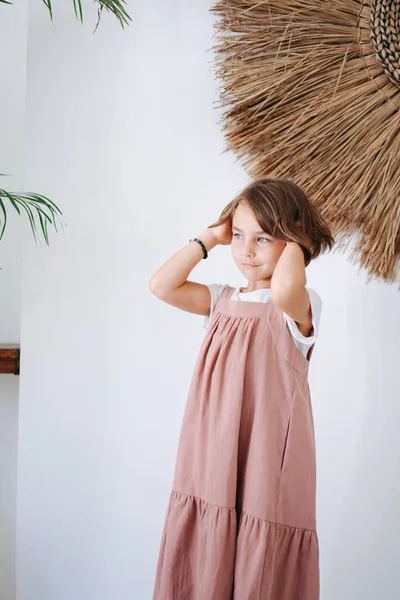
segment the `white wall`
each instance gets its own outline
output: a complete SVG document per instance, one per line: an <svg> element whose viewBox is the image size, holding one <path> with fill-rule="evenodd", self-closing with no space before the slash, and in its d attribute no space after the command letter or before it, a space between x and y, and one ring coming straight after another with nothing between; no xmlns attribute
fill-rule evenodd
<svg viewBox="0 0 400 600"><path fill-rule="evenodd" d="M10 191L23 191L23 140L26 76L26 56L28 21L28 0L21 0L12 6L0 4L0 63L1 83L0 106L0 173L10 174L10 177L0 177L0 188ZM19 378L13 375L0 375L0 600L15 600L15 540L16 518L17 454L18 408L18 396ZM21 231L29 232L28 221L19 217L7 200L8 220L5 233L0 243L0 344L19 343L20 339L21 284Z"/></svg>
<svg viewBox="0 0 400 600"><path fill-rule="evenodd" d="M212 17L208 14L209 2L176 2L129 3L133 24L123 32L113 18L105 16L96 35L92 35L96 14L89 3L85 27L75 23L71 7L55 8L59 17L54 28L40 3L31 11L29 26L26 160L25 185L50 197L65 210L66 231L52 236L50 248L36 248L29 240L24 251L22 329L23 346L20 409L18 520L18 600L126 600L151 598L160 539L171 486L179 432L189 382L203 334L201 317L178 311L154 298L147 288L151 275L169 256L218 217L220 210L249 179L230 153L226 153L215 106L217 85L212 76ZM324 303L320 338L309 369L318 451L318 520L321 551L322 600L376 600L378 592L387 600L398 598L399 485L397 481L398 453L395 443L399 414L396 374L399 326L398 294L394 286L370 283L340 253L320 257L308 270L308 285L319 291ZM219 247L192 272L193 280L243 283L231 263L229 247Z"/></svg>

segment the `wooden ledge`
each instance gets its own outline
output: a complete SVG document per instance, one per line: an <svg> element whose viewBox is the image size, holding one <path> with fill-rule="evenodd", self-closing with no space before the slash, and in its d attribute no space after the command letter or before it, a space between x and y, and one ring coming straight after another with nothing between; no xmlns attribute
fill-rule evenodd
<svg viewBox="0 0 400 600"><path fill-rule="evenodd" d="M0 374L10 374L19 375L20 371L20 348L18 344L0 344Z"/></svg>

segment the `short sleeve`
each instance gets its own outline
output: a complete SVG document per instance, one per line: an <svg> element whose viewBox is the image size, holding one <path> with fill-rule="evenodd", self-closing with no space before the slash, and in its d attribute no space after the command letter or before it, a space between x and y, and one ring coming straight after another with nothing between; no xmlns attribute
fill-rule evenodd
<svg viewBox="0 0 400 600"><path fill-rule="evenodd" d="M213 284L206 284L210 291L211 296L211 300L210 311L209 315L204 317L203 324L203 328L206 329L209 327L212 317L215 306L223 290L230 285L228 284L211 283Z"/></svg>
<svg viewBox="0 0 400 600"><path fill-rule="evenodd" d="M305 345L310 346L314 344L319 334L319 327L322 308L322 301L317 292L312 289L307 287L307 290L309 294L312 312L312 318L313 328L311 331L312 335L305 337L299 330L296 322L284 312L285 319L292 335L297 341Z"/></svg>

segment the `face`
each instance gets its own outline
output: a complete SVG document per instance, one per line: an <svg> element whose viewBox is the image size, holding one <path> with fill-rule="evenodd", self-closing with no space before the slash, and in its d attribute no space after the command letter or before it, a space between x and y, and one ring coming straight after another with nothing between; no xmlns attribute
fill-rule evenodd
<svg viewBox="0 0 400 600"><path fill-rule="evenodd" d="M232 233L233 235L231 244L232 256L237 266L247 280L249 281L250 287L265 287L265 283L269 283L276 265L286 245L284 241L276 239L270 235L263 232L253 212L247 203L240 203L235 211L232 223Z"/></svg>

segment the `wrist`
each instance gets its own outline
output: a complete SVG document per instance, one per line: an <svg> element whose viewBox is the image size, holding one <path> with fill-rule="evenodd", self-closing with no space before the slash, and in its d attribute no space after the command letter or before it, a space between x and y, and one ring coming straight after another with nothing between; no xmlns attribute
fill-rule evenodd
<svg viewBox="0 0 400 600"><path fill-rule="evenodd" d="M201 234L197 236L204 244L206 247L207 251L208 251L215 247L217 244L214 234L211 229L205 229Z"/></svg>

